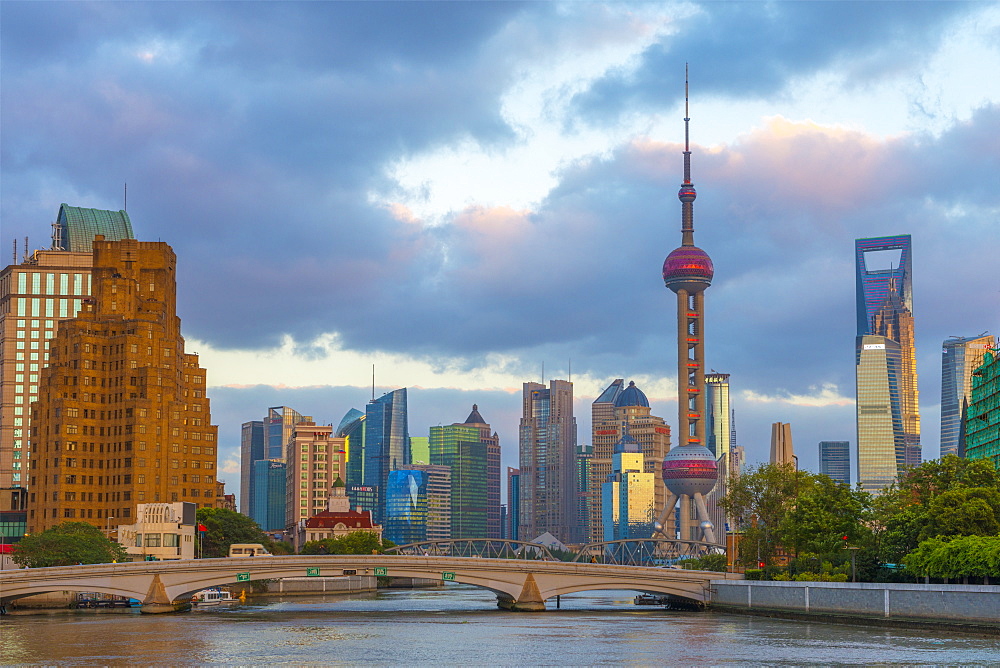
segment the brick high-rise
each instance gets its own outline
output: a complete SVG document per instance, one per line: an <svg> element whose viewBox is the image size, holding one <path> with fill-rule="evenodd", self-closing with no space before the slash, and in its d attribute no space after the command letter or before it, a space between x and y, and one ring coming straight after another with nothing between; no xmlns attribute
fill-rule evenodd
<svg viewBox="0 0 1000 668"><path fill-rule="evenodd" d="M62 321L49 346L49 365L41 372L38 399L32 406L31 448L32 452L28 529L32 534L68 520L84 521L103 528L129 523L137 503L186 501L210 507L216 504L217 427L212 425L205 375L196 355L185 352L176 310L176 254L163 242L110 241L97 234L93 243L92 293L75 319Z"/></svg>

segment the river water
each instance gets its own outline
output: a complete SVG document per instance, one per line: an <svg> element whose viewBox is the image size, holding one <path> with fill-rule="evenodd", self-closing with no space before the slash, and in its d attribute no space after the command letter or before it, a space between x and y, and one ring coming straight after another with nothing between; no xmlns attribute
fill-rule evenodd
<svg viewBox="0 0 1000 668"><path fill-rule="evenodd" d="M141 615L134 611L108 615L86 611L0 617L0 664L97 665L304 665L579 665L612 664L701 666L706 665L780 665L825 664L861 665L1000 664L1000 637L959 634L948 631L908 630L781 620L706 612L677 612L632 604L633 592L596 592L563 597L558 611L551 600L545 613L516 613L497 610L493 594L460 585L450 585L444 590L395 590L347 596L268 598L229 608L204 608L181 614Z"/></svg>

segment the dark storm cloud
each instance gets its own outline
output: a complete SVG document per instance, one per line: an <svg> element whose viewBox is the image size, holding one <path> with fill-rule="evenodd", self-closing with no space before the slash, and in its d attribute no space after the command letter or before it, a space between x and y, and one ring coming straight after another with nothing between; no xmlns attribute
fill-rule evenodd
<svg viewBox="0 0 1000 668"><path fill-rule="evenodd" d="M642 108L669 106L676 101L684 80L677 63L690 61L699 94L753 99L770 96L782 90L791 78L810 74L850 60L847 71L859 86L875 82L924 54L932 53L952 17L974 10L977 3L815 2L706 2L697 5L699 11L683 22L677 34L665 37L646 51L636 71L615 71L576 98L576 104L583 117L603 123L626 111Z"/></svg>

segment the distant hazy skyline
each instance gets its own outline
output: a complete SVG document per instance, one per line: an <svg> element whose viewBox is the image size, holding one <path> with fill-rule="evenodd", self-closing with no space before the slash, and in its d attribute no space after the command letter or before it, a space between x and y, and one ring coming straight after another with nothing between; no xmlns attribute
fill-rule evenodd
<svg viewBox="0 0 1000 668"><path fill-rule="evenodd" d="M125 182L136 238L169 242L178 255L179 309L189 350L202 354L229 490L238 488L239 423L262 417L267 406L286 405L332 424L370 398L373 362L379 392L410 386L410 434L464 419L474 402L501 436L504 466L515 466L521 382L566 377L571 359L581 442L589 442L589 404L616 376L637 381L659 414L675 427L674 299L658 275L665 255L679 244L684 62L690 63L696 240L716 262L715 282L706 294L707 367L730 374L738 435L750 461L767 460L770 423L790 422L803 467L815 469L818 440L855 441L853 239L893 234L913 235L914 300L924 457L937 457L942 339L1000 330L1000 76L1000 5L993 3L639 3L553 2L117 3L0 2L1 248L10 263L12 240L45 248L59 203L120 210Z"/></svg>

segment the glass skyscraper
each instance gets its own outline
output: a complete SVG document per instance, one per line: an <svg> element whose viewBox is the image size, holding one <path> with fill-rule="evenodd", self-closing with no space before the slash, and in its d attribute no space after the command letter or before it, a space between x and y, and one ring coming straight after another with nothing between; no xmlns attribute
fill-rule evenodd
<svg viewBox="0 0 1000 668"><path fill-rule="evenodd" d="M919 465L921 460L920 427L912 304L911 238L908 234L886 237L859 239L855 241L857 329L856 347L857 449L859 482L866 491L876 492L896 480L899 473L907 467Z"/></svg>
<svg viewBox="0 0 1000 668"><path fill-rule="evenodd" d="M239 508L242 513L252 518L254 517L254 501L255 495L252 484L253 468L256 461L264 459L264 439L263 420L244 422L241 429L241 477L240 500Z"/></svg>
<svg viewBox="0 0 1000 668"><path fill-rule="evenodd" d="M487 445L480 440L480 431L477 426L464 424L453 424L445 426L434 426L430 428L429 444L431 464L450 467L451 473L451 538L487 538Z"/></svg>
<svg viewBox="0 0 1000 668"><path fill-rule="evenodd" d="M616 445L612 460L613 471L602 486L601 496L603 540L608 541L633 538L648 538L652 535L655 516L654 502L655 496L654 484L657 475L645 472L644 458L639 445L628 433L627 423L623 435Z"/></svg>
<svg viewBox="0 0 1000 668"><path fill-rule="evenodd" d="M730 404L730 374L712 372L705 374L706 390L707 441L706 446L719 460L731 451L732 443L732 434Z"/></svg>
<svg viewBox="0 0 1000 668"><path fill-rule="evenodd" d="M849 441L820 441L819 446L819 455L820 473L828 476L834 480L849 485L851 484L851 478L849 446Z"/></svg>
<svg viewBox="0 0 1000 668"><path fill-rule="evenodd" d="M245 513L258 524L263 531L283 531L285 527L286 477L286 465L283 461L269 460L257 460L252 463L251 479L250 486L252 490L251 496L254 500L254 506L252 510Z"/></svg>
<svg viewBox="0 0 1000 668"><path fill-rule="evenodd" d="M996 346L995 336L983 334L977 337L953 337L943 342L942 359L942 381L941 402L940 455L953 454L965 457L965 449L960 441L963 413L963 408L971 399L972 374L983 362L986 352Z"/></svg>
<svg viewBox="0 0 1000 668"><path fill-rule="evenodd" d="M576 463L577 443L577 426L573 411L573 385L569 381L551 380L549 389L539 383L523 383L522 412L519 429L520 493L520 535L522 540L531 540L548 531L565 544L579 542L583 535L580 524L576 491L578 471Z"/></svg>
<svg viewBox="0 0 1000 668"><path fill-rule="evenodd" d="M970 459L990 459L996 468L1000 469L1000 349L986 352L981 366L974 370L971 393L966 422L966 456Z"/></svg>
<svg viewBox="0 0 1000 668"><path fill-rule="evenodd" d="M357 409L352 408L345 415L335 431L335 435L346 439L346 483L349 487L364 485L364 443L366 415Z"/></svg>
<svg viewBox="0 0 1000 668"><path fill-rule="evenodd" d="M363 452L364 463L363 478L364 485L378 488L380 503L374 514L374 522L382 525L384 518L385 488L391 471L408 468L410 463L409 435L408 431L406 387L385 394L381 397L371 400L366 408L365 434Z"/></svg>

